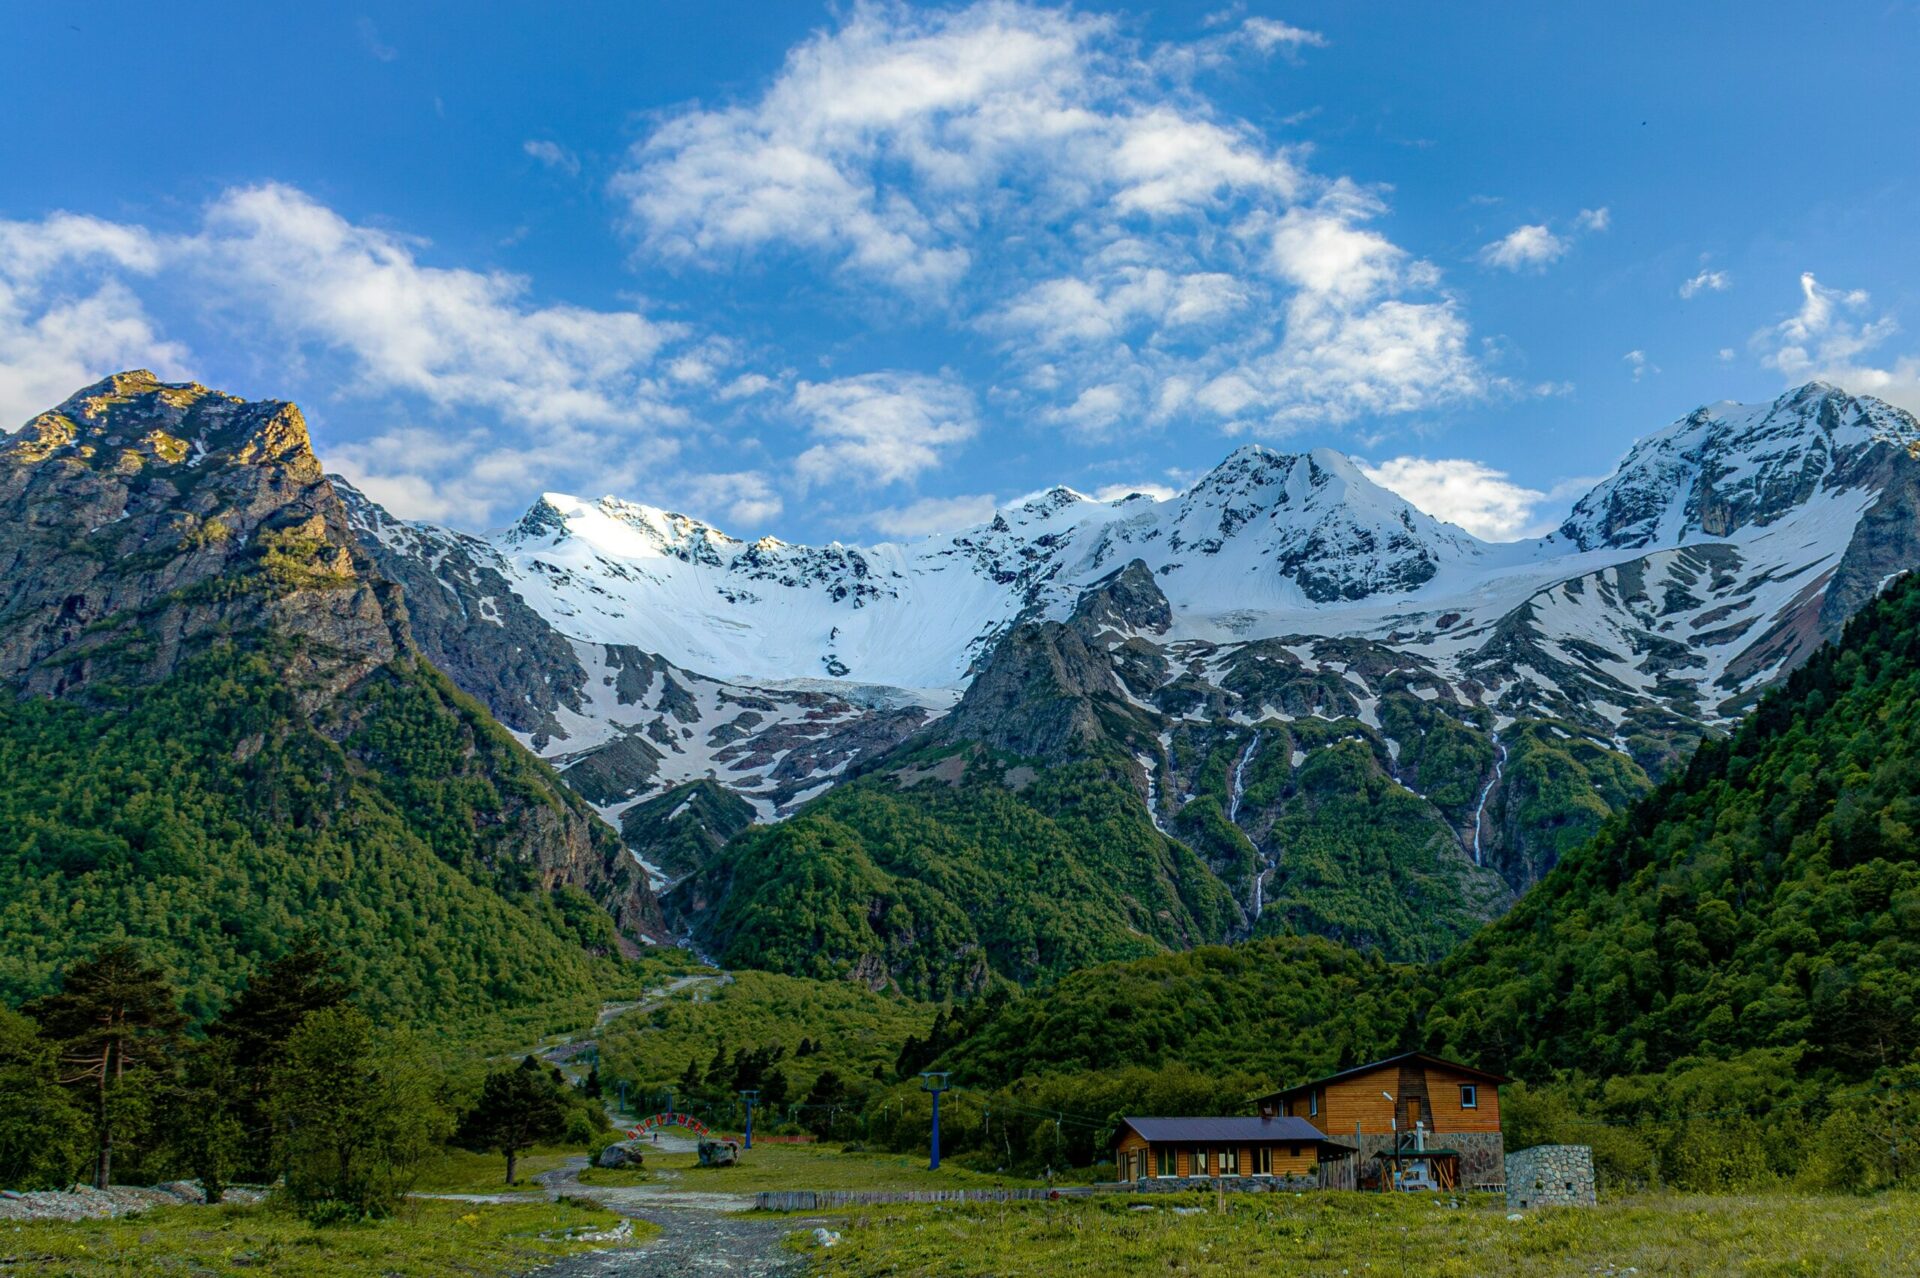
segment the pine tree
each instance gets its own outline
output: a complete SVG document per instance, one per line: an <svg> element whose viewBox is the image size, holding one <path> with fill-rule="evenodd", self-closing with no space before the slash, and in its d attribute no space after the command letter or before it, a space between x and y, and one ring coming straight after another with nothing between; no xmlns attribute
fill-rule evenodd
<svg viewBox="0 0 1920 1278"><path fill-rule="evenodd" d="M530 1055L520 1066L489 1073L474 1107L464 1116L455 1137L456 1143L475 1152L499 1152L506 1159L506 1184L513 1184L518 1153L543 1141L560 1137L566 1125L566 1105L560 1090Z"/></svg>
<svg viewBox="0 0 1920 1278"><path fill-rule="evenodd" d="M260 968L207 1030L209 1041L229 1043L232 1052L229 1060L238 1092L235 1118L245 1133L239 1164L258 1177L269 1174L272 1155L272 1134L267 1115L269 1083L283 1056L287 1042L302 1021L313 1012L347 1004L354 992L342 969L340 957L310 933L301 934L287 953Z"/></svg>
<svg viewBox="0 0 1920 1278"><path fill-rule="evenodd" d="M145 965L130 944L108 944L68 970L61 992L33 1001L24 1009L57 1044L61 1082L88 1094L92 1107L95 1139L94 1184L103 1190L110 1182L116 1133L133 1124L144 1110L145 1095L134 1086L143 1073L167 1059L184 1024L176 992L160 970Z"/></svg>
<svg viewBox="0 0 1920 1278"><path fill-rule="evenodd" d="M703 1087L703 1077L696 1058L689 1058L688 1064L680 1080L679 1089L683 1098L693 1097L701 1092Z"/></svg>
<svg viewBox="0 0 1920 1278"><path fill-rule="evenodd" d="M582 1093L588 1098L597 1099L601 1098L603 1094L602 1086L598 1073L597 1064L591 1066L581 1086Z"/></svg>

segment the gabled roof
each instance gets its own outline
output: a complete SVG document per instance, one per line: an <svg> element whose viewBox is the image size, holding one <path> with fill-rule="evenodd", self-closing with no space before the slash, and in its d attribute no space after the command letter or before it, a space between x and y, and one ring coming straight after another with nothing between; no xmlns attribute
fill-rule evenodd
<svg viewBox="0 0 1920 1278"><path fill-rule="evenodd" d="M1305 1090L1366 1074L1416 1059L1430 1066L1435 1066L1497 1086L1513 1081L1507 1077L1441 1058L1430 1053L1416 1051L1403 1053L1285 1088L1268 1094L1260 1099L1290 1095Z"/></svg>
<svg viewBox="0 0 1920 1278"><path fill-rule="evenodd" d="M1147 1141L1155 1143L1182 1142L1287 1142L1329 1144L1348 1147L1329 1138L1305 1119L1288 1117L1227 1116L1223 1117L1126 1117L1121 1121Z"/></svg>

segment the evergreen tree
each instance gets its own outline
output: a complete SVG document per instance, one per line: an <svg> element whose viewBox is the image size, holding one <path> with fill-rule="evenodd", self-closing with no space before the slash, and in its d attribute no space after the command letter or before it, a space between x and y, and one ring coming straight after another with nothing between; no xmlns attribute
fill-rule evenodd
<svg viewBox="0 0 1920 1278"><path fill-rule="evenodd" d="M499 1152L506 1159L506 1184L513 1184L518 1153L545 1140L557 1139L565 1129L568 1110L561 1090L530 1055L519 1066L489 1073L474 1106L463 1118L454 1140L463 1147L478 1152Z"/></svg>
<svg viewBox="0 0 1920 1278"><path fill-rule="evenodd" d="M679 1082L679 1090L683 1100L694 1097L703 1091L704 1079L696 1059L690 1058Z"/></svg>
<svg viewBox="0 0 1920 1278"><path fill-rule="evenodd" d="M824 1138L830 1137L833 1133L842 1108L847 1104L846 1087L835 1071L828 1069L819 1075L803 1101L802 1124L815 1135Z"/></svg>
<svg viewBox="0 0 1920 1278"><path fill-rule="evenodd" d="M253 1111L246 1093L247 1072L238 1064L238 1047L232 1039L212 1038L197 1044L184 1054L180 1076L171 1092L167 1126L173 1146L202 1185L209 1203L219 1203L237 1168L247 1165L249 1149L247 1117Z"/></svg>
<svg viewBox="0 0 1920 1278"><path fill-rule="evenodd" d="M260 968L207 1030L209 1041L231 1046L225 1067L232 1072L231 1085L237 1090L233 1117L244 1131L238 1164L260 1179L268 1176L272 1157L271 1125L268 1119L268 1087L291 1035L308 1014L347 1003L354 992L342 969L340 956L310 932L301 934L287 953Z"/></svg>
<svg viewBox="0 0 1920 1278"><path fill-rule="evenodd" d="M602 1098L603 1090L596 1064L591 1066L580 1088L581 1092L588 1098L597 1099Z"/></svg>
<svg viewBox="0 0 1920 1278"><path fill-rule="evenodd" d="M167 1058L184 1023L175 990L160 971L143 963L131 945L109 944L68 970L61 992L31 1002L24 1009L56 1043L61 1082L87 1095L94 1118L94 1184L101 1189L110 1183L116 1135L144 1122L152 1069Z"/></svg>
<svg viewBox="0 0 1920 1278"><path fill-rule="evenodd" d="M48 1188L69 1183L88 1155L88 1116L55 1080L57 1067L54 1048L41 1035L34 1021L0 1006L0 1185L20 1189Z"/></svg>
<svg viewBox="0 0 1920 1278"><path fill-rule="evenodd" d="M707 1090L711 1093L722 1093L730 1086L733 1075L722 1043L716 1043L713 1057L706 1069L704 1079Z"/></svg>
<svg viewBox="0 0 1920 1278"><path fill-rule="evenodd" d="M763 1075L759 1084L760 1096L760 1104L764 1105L769 1114L776 1113L784 1109L789 1096L789 1085L785 1072L778 1068L771 1068Z"/></svg>

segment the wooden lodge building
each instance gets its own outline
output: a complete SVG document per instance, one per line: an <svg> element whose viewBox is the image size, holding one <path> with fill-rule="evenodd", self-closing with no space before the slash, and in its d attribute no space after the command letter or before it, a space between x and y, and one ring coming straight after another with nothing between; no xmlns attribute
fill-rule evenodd
<svg viewBox="0 0 1920 1278"><path fill-rule="evenodd" d="M1182 1188L1198 1180L1245 1188L1292 1187L1304 1181L1327 1188L1484 1188L1504 1185L1504 1157L1498 1089L1507 1078L1421 1052L1408 1052L1259 1097L1257 1117L1125 1118L1115 1140L1118 1177L1146 1188Z"/></svg>
<svg viewBox="0 0 1920 1278"><path fill-rule="evenodd" d="M1320 1180L1322 1167L1345 1163L1353 1148L1334 1140L1305 1120L1288 1117L1241 1117L1132 1117L1123 1119L1116 1141L1116 1160L1122 1180L1178 1183L1199 1179L1254 1177Z"/></svg>
<svg viewBox="0 0 1920 1278"><path fill-rule="evenodd" d="M1504 1184L1504 1145L1501 1131L1499 1088L1510 1079L1422 1052L1407 1052L1275 1092L1258 1100L1260 1114L1304 1119L1318 1130L1350 1144L1357 1152L1362 1182L1419 1166L1421 1179L1440 1189L1497 1187Z"/></svg>

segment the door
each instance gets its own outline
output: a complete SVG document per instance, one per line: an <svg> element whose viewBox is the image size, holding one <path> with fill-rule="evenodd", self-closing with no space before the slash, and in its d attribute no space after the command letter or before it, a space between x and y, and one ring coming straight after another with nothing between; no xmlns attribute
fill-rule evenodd
<svg viewBox="0 0 1920 1278"><path fill-rule="evenodd" d="M1407 1114L1407 1125L1410 1130L1416 1129L1422 1119L1422 1106L1421 1099L1417 1097L1409 1097L1406 1102Z"/></svg>

